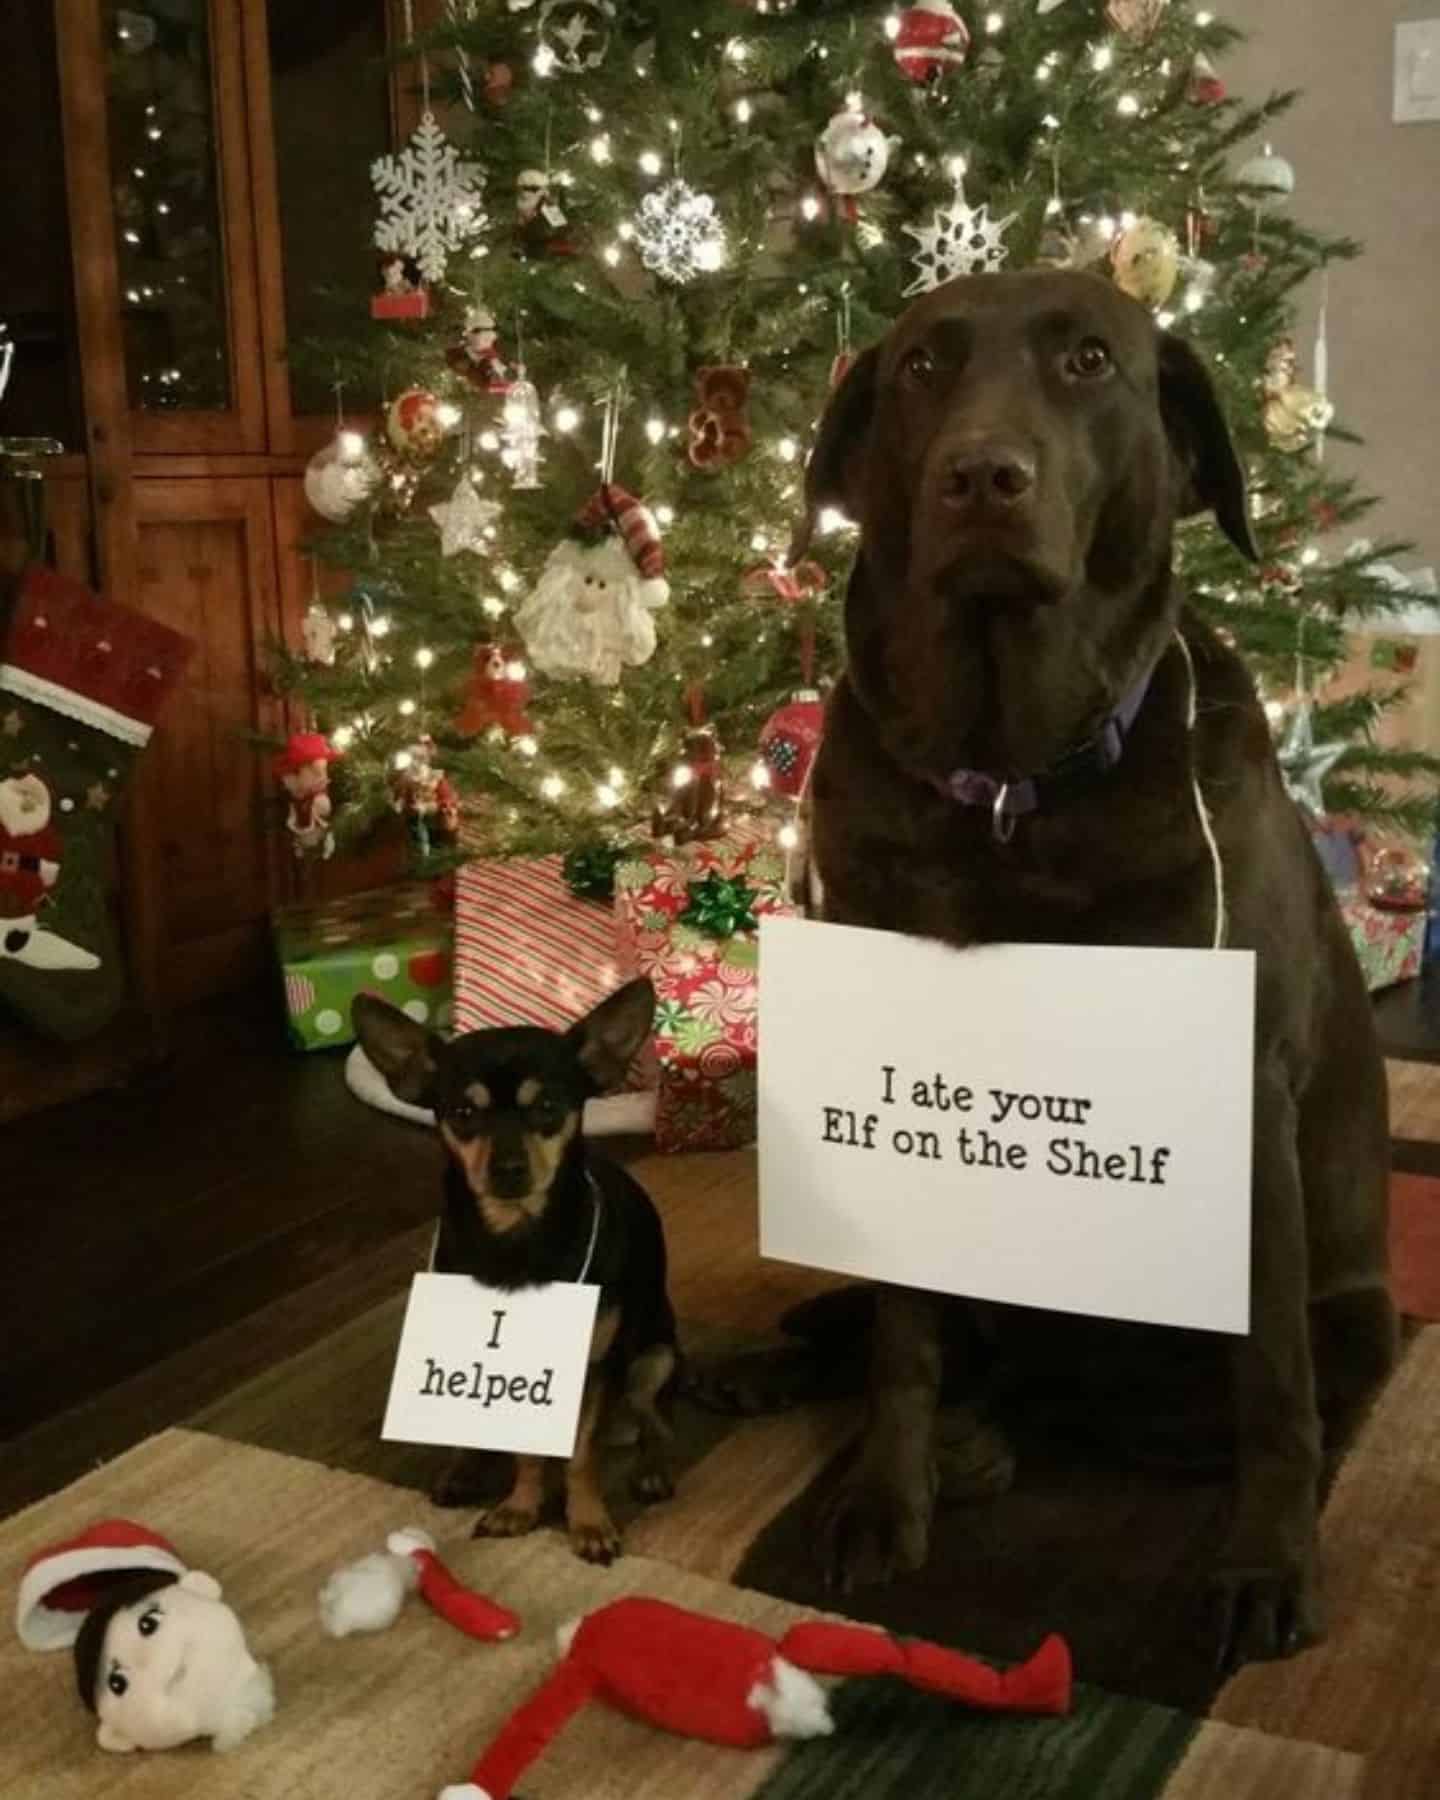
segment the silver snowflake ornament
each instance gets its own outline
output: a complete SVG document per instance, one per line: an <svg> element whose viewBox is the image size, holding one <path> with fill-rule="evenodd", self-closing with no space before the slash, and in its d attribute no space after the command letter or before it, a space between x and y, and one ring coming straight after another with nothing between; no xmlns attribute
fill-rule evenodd
<svg viewBox="0 0 1440 1800"><path fill-rule="evenodd" d="M476 164L462 158L427 110L406 146L396 154L376 158L370 169L381 211L374 230L375 248L414 258L426 282L443 281L449 255L466 247L487 224L483 203L484 174Z"/></svg>
<svg viewBox="0 0 1440 1800"><path fill-rule="evenodd" d="M716 215L713 197L697 193L683 181L675 178L643 198L635 223L636 240L643 266L665 279L684 284L698 273L716 270L725 262L727 243L725 228Z"/></svg>
<svg viewBox="0 0 1440 1800"><path fill-rule="evenodd" d="M997 221L990 218L987 202L973 208L966 203L962 182L957 181L954 200L950 206L937 209L930 225L902 227L920 246L915 255L916 277L904 291L906 297L925 293L958 276L997 271L1009 255L1001 234L1019 217L1015 212Z"/></svg>
<svg viewBox="0 0 1440 1800"><path fill-rule="evenodd" d="M487 535L502 511L500 503L480 498L470 474L461 475L449 501L429 506L430 516L440 530L442 556L450 557L464 550L483 555L489 548Z"/></svg>

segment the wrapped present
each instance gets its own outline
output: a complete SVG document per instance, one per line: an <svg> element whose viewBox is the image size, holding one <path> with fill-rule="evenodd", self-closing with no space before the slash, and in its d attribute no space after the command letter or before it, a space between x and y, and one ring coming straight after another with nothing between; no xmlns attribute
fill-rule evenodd
<svg viewBox="0 0 1440 1800"><path fill-rule="evenodd" d="M565 882L561 855L533 859L479 860L464 865L457 874L455 905L455 1027L462 1032L500 1025L529 1024L560 1030L567 1028L625 980L618 961L611 908L603 902L578 898Z"/></svg>
<svg viewBox="0 0 1440 1800"><path fill-rule="evenodd" d="M1374 992L1420 974L1426 934L1426 914L1421 911L1398 912L1372 906L1360 892L1352 890L1337 897L1369 989Z"/></svg>
<svg viewBox="0 0 1440 1800"><path fill-rule="evenodd" d="M279 908L272 913L272 933L283 978L290 1041L302 1050L335 1048L353 1042L349 1006L358 993L374 993L398 1006L412 1018L442 1030L450 1024L452 1000L452 927L447 890L436 883L413 882L364 892L333 901Z"/></svg>
<svg viewBox="0 0 1440 1800"><path fill-rule="evenodd" d="M758 999L758 920L762 915L794 912L784 895L784 857L745 831L721 839L696 842L672 849L653 847L620 863L615 873L615 930L626 975L648 974L658 992L654 1049L658 1072L655 1133L661 1151L735 1148L752 1142L755 1136Z"/></svg>

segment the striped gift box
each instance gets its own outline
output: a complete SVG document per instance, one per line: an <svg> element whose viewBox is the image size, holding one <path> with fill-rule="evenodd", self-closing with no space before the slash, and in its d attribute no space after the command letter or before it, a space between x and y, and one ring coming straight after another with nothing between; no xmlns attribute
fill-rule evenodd
<svg viewBox="0 0 1440 1800"><path fill-rule="evenodd" d="M459 1033L499 1025L529 1024L555 1029L566 1029L624 980L618 961L613 914L608 904L577 899L564 883L560 855L528 860L482 860L463 865L457 877L455 911L455 1025Z"/></svg>

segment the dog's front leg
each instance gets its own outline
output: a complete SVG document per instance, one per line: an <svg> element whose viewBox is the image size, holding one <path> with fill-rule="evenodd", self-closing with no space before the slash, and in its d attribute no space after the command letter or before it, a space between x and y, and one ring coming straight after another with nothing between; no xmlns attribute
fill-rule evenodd
<svg viewBox="0 0 1440 1800"><path fill-rule="evenodd" d="M1237 1458L1234 1514L1218 1573L1220 1656L1224 1667L1291 1655L1321 1635L1316 1544L1321 1438L1309 1331L1307 1239L1297 1148L1295 1104L1282 1072L1262 1070L1257 1078L1255 1097L1250 1331L1233 1346L1233 1369Z"/></svg>
<svg viewBox="0 0 1440 1800"><path fill-rule="evenodd" d="M912 1289L883 1288L877 1293L872 1345L868 1418L855 1466L829 1507L823 1536L831 1581L847 1589L859 1582L887 1580L899 1571L917 1569L926 1561L936 1490L934 1434L942 1371L940 1296Z"/></svg>
<svg viewBox="0 0 1440 1800"><path fill-rule="evenodd" d="M567 1529L572 1550L585 1560L608 1565L620 1552L622 1539L610 1515L603 1491L600 1426L609 1394L609 1372L605 1364L593 1362L586 1378L575 1447L565 1473Z"/></svg>

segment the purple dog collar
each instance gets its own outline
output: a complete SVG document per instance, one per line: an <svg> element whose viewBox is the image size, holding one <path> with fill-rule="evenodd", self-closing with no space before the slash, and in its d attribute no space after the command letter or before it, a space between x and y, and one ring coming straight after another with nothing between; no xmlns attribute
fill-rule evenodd
<svg viewBox="0 0 1440 1800"><path fill-rule="evenodd" d="M1051 769L1033 776L1010 780L982 771L962 768L945 777L931 778L938 791L959 805L990 808L996 839L1007 843L1013 834L1017 817L1044 809L1084 785L1089 778L1109 771L1121 761L1125 742L1148 692L1157 665L1152 665L1101 723L1095 734L1066 753Z"/></svg>

